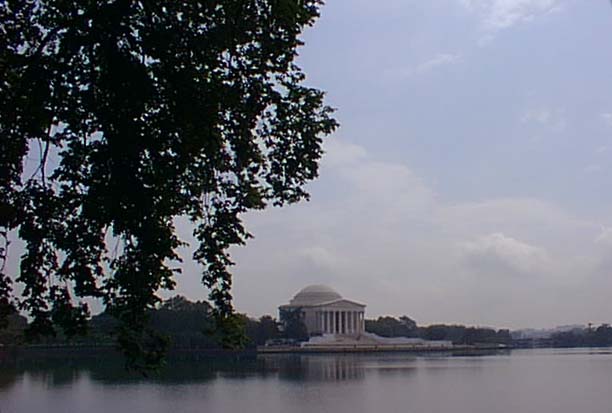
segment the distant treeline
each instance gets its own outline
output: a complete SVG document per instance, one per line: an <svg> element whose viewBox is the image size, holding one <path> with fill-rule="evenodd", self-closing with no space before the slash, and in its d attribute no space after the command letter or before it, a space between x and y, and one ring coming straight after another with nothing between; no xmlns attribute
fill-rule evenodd
<svg viewBox="0 0 612 413"><path fill-rule="evenodd" d="M149 323L151 328L162 333L169 339L171 348L180 349L205 349L216 350L224 347L221 337L217 337L212 308L208 302L204 301L193 302L181 296L176 296L163 302L149 314ZM91 317L86 334L68 338L61 334L51 337L40 338L34 343L48 345L64 344L97 346L116 345L115 335L119 324L116 319L106 312ZM248 348L264 344L266 340L282 338L283 334L280 330L278 322L270 316L264 316L258 319L252 319L239 313L235 320L244 332L243 344ZM25 342L24 333L27 327L27 319L19 315L12 315L9 320L9 327L0 330L0 345L17 345Z"/></svg>
<svg viewBox="0 0 612 413"><path fill-rule="evenodd" d="M387 316L372 320L365 320L366 331L385 337L397 337L420 338L428 340L446 340L451 341L455 344L465 344L469 345L478 344L497 344L512 345L512 340L510 331L505 329L496 330L491 328L473 327L469 327L461 325L449 325L439 324L422 327L419 327L415 321L406 316L396 318Z"/></svg>
<svg viewBox="0 0 612 413"><path fill-rule="evenodd" d="M170 341L172 348L179 349L207 349L216 350L224 347L222 339L217 334L211 305L205 301L193 302L180 295L162 302L155 310L150 311L150 327L164 334ZM416 322L405 315L398 318L388 316L375 319L365 319L365 331L385 337L397 337L420 338L428 340L447 340L457 344L502 344L511 346L513 341L509 330L439 324L419 327ZM255 319L239 313L235 320L244 332L243 343L248 348L262 345L271 340L290 340L299 341L306 338L306 328L294 314L285 314L283 328L276 318L268 315ZM49 337L39 340L39 344L114 345L118 323L109 313L102 313L90 318L87 335L73 337L69 339L60 334L54 337ZM562 347L581 347L612 346L612 327L604 324L596 328L577 328L570 331L554 333L547 341L547 346ZM10 316L8 328L0 329L0 345L20 344L24 343L24 332L27 327L27 319L18 315Z"/></svg>
<svg viewBox="0 0 612 413"><path fill-rule="evenodd" d="M555 333L551 335L551 344L555 347L605 347L612 346L612 327L607 324L603 324L596 328L576 328L569 331Z"/></svg>
<svg viewBox="0 0 612 413"><path fill-rule="evenodd" d="M211 305L205 301L192 302L180 295L165 301L156 309L150 312L150 327L163 334L170 340L171 348L180 349L205 349L216 350L224 347L223 338L216 335L215 322ZM277 321L270 316L264 316L258 319L252 319L242 314L238 314L235 321L244 332L244 337L240 339L246 348L264 344L266 340L282 337ZM118 322L106 312L91 318L88 336L77 338L80 342L86 344L114 343L114 335Z"/></svg>
<svg viewBox="0 0 612 413"><path fill-rule="evenodd" d="M18 344L23 341L23 337L24 331L28 324L26 318L20 315L16 314L12 314L7 317L7 324L5 328L0 328L0 345L13 344Z"/></svg>

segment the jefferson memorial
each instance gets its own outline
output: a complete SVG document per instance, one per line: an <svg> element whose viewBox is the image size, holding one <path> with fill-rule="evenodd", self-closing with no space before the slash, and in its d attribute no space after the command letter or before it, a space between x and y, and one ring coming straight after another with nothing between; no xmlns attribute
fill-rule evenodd
<svg viewBox="0 0 612 413"><path fill-rule="evenodd" d="M287 321L286 315L293 314L303 322L309 339L300 343L301 351L395 351L418 350L436 350L453 349L452 341L430 341L419 338L397 337L382 337L365 331L365 309L366 305L344 298L330 287L323 285L311 285L300 290L287 304L279 306L280 320ZM272 352L278 351L273 348L267 351Z"/></svg>
<svg viewBox="0 0 612 413"><path fill-rule="evenodd" d="M300 315L310 336L314 336L326 334L332 334L358 336L365 332L364 315L366 305L344 298L330 287L323 285L311 285L302 289L290 300L289 304L280 306L278 310L281 314L286 311L301 311Z"/></svg>

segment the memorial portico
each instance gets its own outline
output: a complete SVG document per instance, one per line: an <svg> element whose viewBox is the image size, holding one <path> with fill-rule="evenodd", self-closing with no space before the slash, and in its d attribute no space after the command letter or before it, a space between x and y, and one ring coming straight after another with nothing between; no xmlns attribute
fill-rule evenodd
<svg viewBox="0 0 612 413"><path fill-rule="evenodd" d="M364 317L366 305L346 299L329 287L322 285L313 285L305 288L296 294L289 304L278 307L283 320L282 311L293 310L300 311L301 317L310 335L328 334L359 335L365 331Z"/></svg>

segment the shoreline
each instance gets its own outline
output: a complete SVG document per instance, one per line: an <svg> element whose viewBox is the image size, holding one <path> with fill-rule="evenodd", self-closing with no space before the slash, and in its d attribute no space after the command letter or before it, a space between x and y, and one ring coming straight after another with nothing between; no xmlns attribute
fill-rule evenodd
<svg viewBox="0 0 612 413"><path fill-rule="evenodd" d="M505 352L515 350L526 350L522 347L499 346L493 345L458 345L442 347L428 346L376 345L363 346L355 345L336 346L310 346L306 347L290 346L262 346L240 350L210 349L189 349L185 348L168 350L167 361L182 360L201 360L254 358L260 355L275 355L290 354L301 355L316 354L320 355L331 354L372 354L399 353L456 354L460 353L471 354L480 354L490 352ZM114 357L121 358L122 354L115 345L32 345L28 346L8 346L0 347L0 365L20 361L29 361L65 359L68 354L71 360L81 360ZM594 348L596 347L535 347L532 349L563 349Z"/></svg>
<svg viewBox="0 0 612 413"><path fill-rule="evenodd" d="M288 346L262 346L240 350L212 349L192 349L182 348L169 350L167 356L168 360L183 359L202 359L256 357L258 355L289 354L329 354L362 353L445 353L495 351L513 350L509 347L460 345L448 347L370 345L366 346L350 345L346 346L312 346L308 347ZM93 359L103 357L123 357L115 345L29 345L27 346L8 346L0 347L0 364L7 362L13 362L17 360L42 360L65 359L67 354L73 359Z"/></svg>
<svg viewBox="0 0 612 413"><path fill-rule="evenodd" d="M285 346L267 347L261 346L257 348L257 354L327 354L350 353L441 353L493 351L513 350L509 347L487 346L457 345L445 347L433 346L372 345L363 346L355 345L349 346L311 346L305 347Z"/></svg>

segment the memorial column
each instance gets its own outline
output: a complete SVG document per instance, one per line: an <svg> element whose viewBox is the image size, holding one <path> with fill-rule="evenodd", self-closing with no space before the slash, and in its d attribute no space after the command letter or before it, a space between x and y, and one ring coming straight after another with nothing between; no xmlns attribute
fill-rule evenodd
<svg viewBox="0 0 612 413"><path fill-rule="evenodd" d="M348 311L344 311L344 334L348 334Z"/></svg>
<svg viewBox="0 0 612 413"><path fill-rule="evenodd" d="M337 334L337 316L336 311L332 311L332 330L333 334Z"/></svg>
<svg viewBox="0 0 612 413"><path fill-rule="evenodd" d="M347 334L351 334L352 332L351 321L352 323L351 311L347 311L346 313L347 317Z"/></svg>
<svg viewBox="0 0 612 413"><path fill-rule="evenodd" d="M361 312L360 315L361 320L360 327L362 332L365 332L365 321L364 312Z"/></svg>

